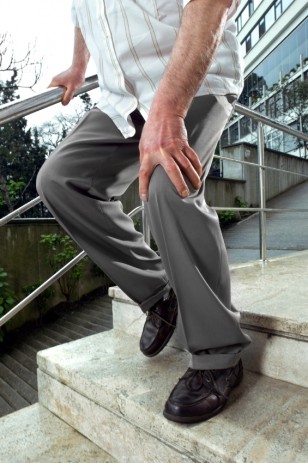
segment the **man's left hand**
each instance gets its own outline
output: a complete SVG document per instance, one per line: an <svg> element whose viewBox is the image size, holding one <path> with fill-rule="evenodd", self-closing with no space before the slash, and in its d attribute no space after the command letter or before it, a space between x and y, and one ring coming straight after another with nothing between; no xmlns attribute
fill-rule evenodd
<svg viewBox="0 0 308 463"><path fill-rule="evenodd" d="M162 111L159 115L153 115L151 111L147 121L144 126L139 146L140 154L139 189L140 197L142 201L146 201L148 197L148 190L151 176L156 166L161 165L174 185L179 195L182 197L188 196L190 192L188 186L185 181L183 175L187 177L195 189L199 189L201 185L200 177L202 172L202 167L196 152L188 145L187 133L183 117L170 113L167 114Z"/></svg>

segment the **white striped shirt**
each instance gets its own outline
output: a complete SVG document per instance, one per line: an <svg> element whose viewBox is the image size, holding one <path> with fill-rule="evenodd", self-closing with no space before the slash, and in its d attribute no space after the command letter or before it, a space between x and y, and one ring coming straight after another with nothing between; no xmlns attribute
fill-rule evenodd
<svg viewBox="0 0 308 463"><path fill-rule="evenodd" d="M132 137L136 131L129 116L137 107L146 120L156 90L167 65L180 25L183 10L190 0L73 0L72 16L75 26L80 28L89 51L96 65L101 95L97 107L110 116L125 138ZM236 9L238 0L234 0L229 11L229 16L221 41L208 72L196 95L214 94L221 95L232 93L237 95L241 94L243 67L239 45L237 40L235 23L231 18Z"/></svg>

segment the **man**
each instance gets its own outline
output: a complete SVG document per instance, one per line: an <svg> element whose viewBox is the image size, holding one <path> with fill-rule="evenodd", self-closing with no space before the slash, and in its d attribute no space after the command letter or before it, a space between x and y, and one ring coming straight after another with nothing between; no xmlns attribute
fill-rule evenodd
<svg viewBox="0 0 308 463"><path fill-rule="evenodd" d="M117 285L139 304L147 316L140 343L142 353L150 357L158 354L168 342L177 322L182 328L183 341L191 356L189 368L171 393L164 410L165 417L176 422L191 423L206 420L220 412L226 403L231 391L243 379L241 352L251 341L240 329L238 313L231 307L230 280L227 257L216 213L205 204L204 187L216 145L242 87L241 61L232 16L237 4L231 0L74 0L73 5L73 18L75 26L75 40L72 66L52 80L51 85L64 87L62 104L66 105L83 82L90 54L96 63L102 98L61 144L43 166L38 177L38 191L46 205L64 228ZM136 232L130 219L123 212L118 198L139 175L140 193L152 232L159 249L159 256L146 245L141 234Z"/></svg>

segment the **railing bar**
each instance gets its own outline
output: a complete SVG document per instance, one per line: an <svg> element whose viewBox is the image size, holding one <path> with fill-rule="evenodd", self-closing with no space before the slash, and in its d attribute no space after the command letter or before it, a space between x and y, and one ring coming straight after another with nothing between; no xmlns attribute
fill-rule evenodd
<svg viewBox="0 0 308 463"><path fill-rule="evenodd" d="M54 283L60 278L81 260L86 256L85 251L82 251L69 262L54 274L47 280L19 303L0 319L0 327L8 321L21 310L38 296L45 290ZM127 215L132 217L142 210L143 210L143 205L138 206Z"/></svg>
<svg viewBox="0 0 308 463"><path fill-rule="evenodd" d="M10 213L6 216L0 219L0 227L6 224L18 216L30 209L36 206L41 200L39 196L14 211ZM254 167L259 167L258 164L245 161L238 160L223 156L215 155L214 154L214 158L225 160ZM300 176L308 179L308 174L304 174L290 171L269 166L264 166L264 170L270 170ZM134 215L139 212L139 210L143 206L138 206L135 210L130 213ZM45 218L41 220L46 220Z"/></svg>
<svg viewBox="0 0 308 463"><path fill-rule="evenodd" d="M4 217L0 219L0 227L6 224L21 214L34 207L41 202L41 198L38 196L24 205L14 211L13 211Z"/></svg>
<svg viewBox="0 0 308 463"><path fill-rule="evenodd" d="M217 159L230 161L233 162L250 166L259 168L259 166L257 163L253 163L246 161L238 160L233 158L217 155L212 156ZM301 176L307 178L308 178L308 174L304 174L290 171L269 166L264 165L266 166L262 167L266 170L270 170L277 171L282 173L286 173Z"/></svg>
<svg viewBox="0 0 308 463"><path fill-rule="evenodd" d="M259 175L259 203L260 207L259 218L259 228L260 250L260 258L264 263L266 260L267 249L266 244L266 214L265 209L266 205L265 184L264 158L264 138L263 123L258 121L258 153Z"/></svg>
<svg viewBox="0 0 308 463"><path fill-rule="evenodd" d="M75 257L63 267L54 274L47 280L35 290L20 302L0 319L0 327L8 321L21 310L32 301L46 289L58 280L62 276L81 260L86 256L86 253L83 251Z"/></svg>
<svg viewBox="0 0 308 463"><path fill-rule="evenodd" d="M229 211L250 212L258 212L263 210L266 212L308 212L308 209L285 208L272 208L264 207L266 208L256 207L247 208L243 207L225 207L221 206L223 207L213 207L211 208L217 211Z"/></svg>
<svg viewBox="0 0 308 463"><path fill-rule="evenodd" d="M254 110L251 109L239 103L236 103L234 108L235 112L237 112L241 114L249 117L257 121L269 126L287 133L294 136L294 137L299 138L305 141L308 141L308 135L301 132L295 129L290 128L287 124L277 122L266 116L262 115Z"/></svg>
<svg viewBox="0 0 308 463"><path fill-rule="evenodd" d="M3 105L0 108L0 125L30 114L60 102L62 97L63 91L60 87L46 90L46 91L32 97ZM246 116L294 136L304 141L308 141L308 135L291 128L286 124L277 122L266 116L262 115L256 111L249 108L239 103L235 103L235 112ZM97 75L92 75L94 76L87 77L84 83L75 94L75 96L94 89L98 87L98 82Z"/></svg>
<svg viewBox="0 0 308 463"><path fill-rule="evenodd" d="M143 209L143 206L141 205L139 206L138 206L129 213L128 212L128 216L132 218Z"/></svg>
<svg viewBox="0 0 308 463"><path fill-rule="evenodd" d="M5 104L0 107L0 125L20 118L51 106L60 102L64 91L61 87L52 88L32 97ZM97 76L92 76L87 78L86 78L84 83L77 91L74 96L77 96L81 94L92 90L98 87L98 83Z"/></svg>

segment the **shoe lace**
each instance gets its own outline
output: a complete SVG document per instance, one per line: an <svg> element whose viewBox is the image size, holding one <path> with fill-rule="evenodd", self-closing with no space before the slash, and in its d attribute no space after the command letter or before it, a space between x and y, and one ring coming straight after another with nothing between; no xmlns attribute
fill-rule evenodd
<svg viewBox="0 0 308 463"><path fill-rule="evenodd" d="M189 369L186 373L181 379L185 380L187 388L193 391L198 391L205 387L205 388L209 390L213 390L215 383L214 377L213 376L211 370L201 370Z"/></svg>
<svg viewBox="0 0 308 463"><path fill-rule="evenodd" d="M175 325L169 322L162 317L154 310L150 310L147 314L148 319L156 326L159 327L164 323L174 328L175 328Z"/></svg>

